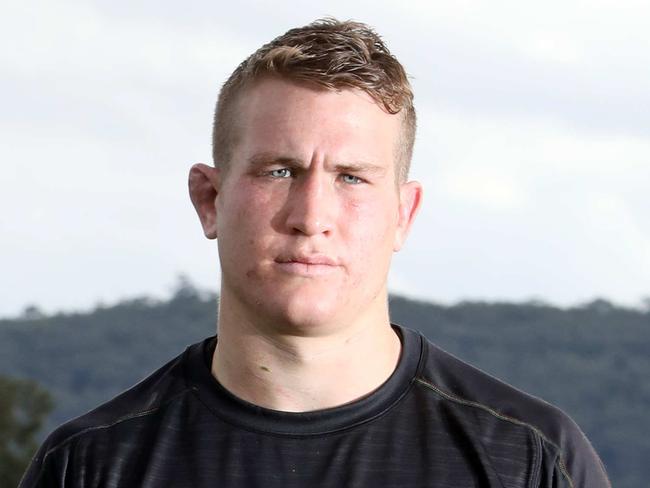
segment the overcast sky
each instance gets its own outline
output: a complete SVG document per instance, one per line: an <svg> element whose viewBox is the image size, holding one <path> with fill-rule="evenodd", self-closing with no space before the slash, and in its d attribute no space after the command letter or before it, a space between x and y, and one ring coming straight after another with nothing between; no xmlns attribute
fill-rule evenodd
<svg viewBox="0 0 650 488"><path fill-rule="evenodd" d="M405 249L396 255L389 284L392 291L445 303L466 299L513 300L542 299L562 306L602 297L631 306L650 295L650 8L648 1L424 2L341 1L328 3L239 1L224 9L225 2L113 1L3 2L0 8L0 316L14 316L30 303L48 311L84 309L138 295L167 296L179 273L186 273L198 286L217 290L219 278L216 243L204 239L186 192L187 171L193 162L210 162L211 115L219 87L236 65L263 43L289 29L326 15L363 21L375 27L412 76L420 125L411 176L425 184L424 206Z"/></svg>

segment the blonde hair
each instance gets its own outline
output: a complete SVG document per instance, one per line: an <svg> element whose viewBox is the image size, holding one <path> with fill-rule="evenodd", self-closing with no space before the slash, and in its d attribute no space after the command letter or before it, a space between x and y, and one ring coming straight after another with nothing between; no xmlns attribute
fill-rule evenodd
<svg viewBox="0 0 650 488"><path fill-rule="evenodd" d="M370 27L361 23L328 18L318 20L303 27L292 29L260 48L239 65L224 84L220 92L215 111L212 140L214 165L227 168L232 156L232 150L236 142L235 124L237 99L253 82L267 76L275 76L292 81L308 83L327 90L359 89L371 96L382 109L391 114L402 113L402 132L400 136L397 172L400 181L406 180L410 166L416 130L416 116L413 104L413 93L404 68L390 52L381 39Z"/></svg>

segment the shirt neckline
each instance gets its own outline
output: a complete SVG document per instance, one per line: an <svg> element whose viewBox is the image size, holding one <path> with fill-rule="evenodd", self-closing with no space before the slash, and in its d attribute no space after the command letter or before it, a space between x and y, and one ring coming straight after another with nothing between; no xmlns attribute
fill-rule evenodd
<svg viewBox="0 0 650 488"><path fill-rule="evenodd" d="M211 373L211 365L212 355L216 346L217 336L210 337L188 349L186 361L185 375L189 385L208 408L217 416L228 423L245 429L279 436L305 436L326 434L354 427L372 420L382 415L400 400L408 391L420 368L423 348L422 336L414 331L397 325L391 324L401 340L402 348L397 367L386 381L374 391L358 400L337 407L307 412L287 412L269 409L255 405L237 397L225 388Z"/></svg>

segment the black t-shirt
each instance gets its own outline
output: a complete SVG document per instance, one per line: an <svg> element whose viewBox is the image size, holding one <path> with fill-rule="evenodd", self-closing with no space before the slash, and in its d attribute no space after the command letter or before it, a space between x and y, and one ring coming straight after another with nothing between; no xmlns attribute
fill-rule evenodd
<svg viewBox="0 0 650 488"><path fill-rule="evenodd" d="M417 332L394 325L402 342L402 353L396 370L381 387L361 399L335 408L303 413L280 412L256 406L231 395L211 374L210 367L216 336L190 346L184 353L129 390L96 409L61 426L50 435L36 455L21 484L21 488L38 487L373 487L500 487L569 487L602 488L610 486L598 457L576 424L558 409L497 380L437 348ZM346 371L331 371L332 375L344 375Z"/></svg>

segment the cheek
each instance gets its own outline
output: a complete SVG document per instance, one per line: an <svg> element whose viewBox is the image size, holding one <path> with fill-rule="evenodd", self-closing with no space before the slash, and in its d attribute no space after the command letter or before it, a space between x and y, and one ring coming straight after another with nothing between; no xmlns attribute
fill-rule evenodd
<svg viewBox="0 0 650 488"><path fill-rule="evenodd" d="M227 226L230 232L234 237L231 241L231 246L237 254L242 255L258 256L271 246L274 238L277 233L274 228L279 209L277 203L281 200L279 196L264 192L257 191L254 185L242 186L236 195L231 195ZM257 260L252 258L251 263Z"/></svg>
<svg viewBox="0 0 650 488"><path fill-rule="evenodd" d="M387 201L379 196L375 197L370 195L365 198L352 199L343 205L343 217L352 222L374 232L382 233L383 230L388 230L395 227L397 220L397 202Z"/></svg>
<svg viewBox="0 0 650 488"><path fill-rule="evenodd" d="M377 259L378 255L384 256L390 251L391 255L397 220L393 206L386 204L382 205L380 199L369 198L361 200L353 200L344 205L341 217L347 230L347 238L361 261L369 261Z"/></svg>
<svg viewBox="0 0 650 488"><path fill-rule="evenodd" d="M243 230L247 228L255 228L259 226L261 222L268 220L268 215L270 211L271 198L262 192L258 191L255 185L249 185L241 184L235 189L231 189L228 195L226 196L227 204L223 209L222 215L225 223L229 228Z"/></svg>

